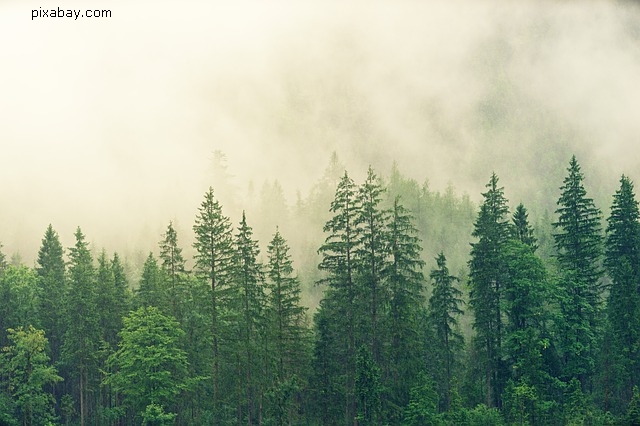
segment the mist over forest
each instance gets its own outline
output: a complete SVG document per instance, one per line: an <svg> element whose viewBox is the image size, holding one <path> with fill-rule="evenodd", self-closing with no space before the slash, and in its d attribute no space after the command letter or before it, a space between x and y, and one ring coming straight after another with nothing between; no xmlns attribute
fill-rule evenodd
<svg viewBox="0 0 640 426"><path fill-rule="evenodd" d="M50 408L23 408L8 384L0 386L0 425L31 417L69 424L138 425L156 415L168 424L439 424L632 424L640 406L638 337L632 329L640 320L640 228L632 182L640 182L640 3L629 1L562 1L299 2L114 1L89 7L111 8L110 19L28 19L34 1L0 1L0 41L0 79L0 299L0 349L0 379L15 380L8 361L21 338L43 339L56 370L41 387L51 394ZM184 380L166 386L180 390L154 399L130 396L118 359L137 353L126 332L162 323L177 363L169 369ZM69 355L84 319L82 309L48 315L54 300L83 307L82 282L96 284L96 350L91 356ZM210 219L211 240L222 239L209 254L237 250L221 278L206 266L206 222ZM290 292L288 317L275 309L281 278ZM42 253L59 243L65 250L51 254L58 263L50 277ZM566 211L576 213L583 228L571 233ZM86 2L70 0L65 8L85 8ZM276 331L274 318L289 324Z"/></svg>
<svg viewBox="0 0 640 426"><path fill-rule="evenodd" d="M75 226L81 225L96 246L130 253L151 250L167 221L174 220L188 232L202 193L212 184L229 214L237 220L242 208L258 195L266 182L278 181L289 206L295 205L298 192L303 200L322 175L333 151L353 175L363 177L368 165L387 175L394 160L403 174L442 192L450 184L476 201L492 170L501 177L510 200L526 202L535 216L553 208L566 159L575 153L586 169L588 182L600 207L608 204L620 172L637 179L640 162L637 113L640 91L639 17L636 3L595 1L586 4L551 2L465 2L316 4L312 2L264 4L114 2L114 18L104 20L23 22L24 2L11 1L0 4L0 36L20 42L3 44L0 115L2 198L8 201L0 214L0 238L9 254L17 252L30 264L43 231L51 222L69 246ZM215 151L226 154L228 181L216 179ZM261 211L252 211L257 227Z"/></svg>

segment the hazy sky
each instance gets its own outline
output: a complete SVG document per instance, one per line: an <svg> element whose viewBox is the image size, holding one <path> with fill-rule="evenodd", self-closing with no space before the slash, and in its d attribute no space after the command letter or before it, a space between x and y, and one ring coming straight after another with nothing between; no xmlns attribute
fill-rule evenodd
<svg viewBox="0 0 640 426"><path fill-rule="evenodd" d="M265 179L278 179L290 199L299 189L304 194L321 175L333 150L356 176L370 164L386 173L394 159L403 172L440 190L450 183L476 198L494 169L514 202L555 198L570 155L576 152L595 191L610 194L623 171L640 183L640 8L629 2L474 1L380 2L301 2L69 1L0 0L0 240L9 254L17 250L31 262L47 225L51 222L67 247L73 243L72 230L81 225L91 242L109 249L133 250L150 234L156 239L140 250L150 249L171 218L189 230L205 189L213 183L213 151L224 151L235 186L243 191L251 180L259 188ZM68 9L112 9L111 19L31 18L31 10L50 6Z"/></svg>

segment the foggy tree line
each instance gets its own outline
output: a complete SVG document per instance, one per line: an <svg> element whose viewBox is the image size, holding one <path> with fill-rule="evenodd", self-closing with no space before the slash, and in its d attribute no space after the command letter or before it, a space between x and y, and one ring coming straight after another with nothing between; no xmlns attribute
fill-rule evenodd
<svg viewBox="0 0 640 426"><path fill-rule="evenodd" d="M316 239L317 260L314 273L299 274L285 232L275 226L263 255L251 225L251 211L243 212L240 221L233 225L211 187L204 195L193 224L193 259L185 258L176 227L170 222L158 240L157 252L146 256L139 279L126 272L126 262L116 253L92 252L80 227L75 233L75 245L65 250L51 224L46 230L33 268L0 257L0 424L15 425L199 425L377 425L640 424L640 215L632 181L623 174L606 219L586 191L582 169L574 156L569 163L554 212L535 228L523 203L511 210L497 175L491 174L478 209L448 192L442 196L402 176L395 166L387 182L370 169L359 184L333 158L327 174L298 211L300 215L321 210L326 214L322 229L298 228ZM302 304L303 291L321 295L315 312ZM466 265L453 273L450 264L466 251ZM436 253L425 253L426 246L441 246Z"/></svg>

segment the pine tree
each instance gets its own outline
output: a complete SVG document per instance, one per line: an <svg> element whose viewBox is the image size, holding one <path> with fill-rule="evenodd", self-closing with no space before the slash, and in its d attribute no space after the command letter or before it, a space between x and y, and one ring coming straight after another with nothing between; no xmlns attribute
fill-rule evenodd
<svg viewBox="0 0 640 426"><path fill-rule="evenodd" d="M640 355L639 351L640 341L640 297L638 293L640 285L640 211L635 197L633 184L628 177L623 175L620 180L620 187L614 195L607 228L605 266L611 281L611 285L607 302L608 327L607 332L611 337L612 344L604 348L607 358L607 375L611 371L611 381L607 376L606 383L613 383L613 397L616 401L618 410L622 409L631 398L631 389L640 381Z"/></svg>
<svg viewBox="0 0 640 426"><path fill-rule="evenodd" d="M331 204L330 210L334 215L324 226L324 232L329 234L319 250L322 260L318 267L328 275L318 282L328 286L316 317L316 325L320 334L316 344L322 344L322 350L316 347L314 360L317 369L325 371L326 376L315 387L321 401L342 402L345 423L351 424L355 421L356 413L355 384L355 316L359 314L356 310L356 276L355 254L358 248L358 235L356 225L359 206L356 196L357 187L346 172L337 187L335 197ZM337 369L327 370L329 366ZM329 358L340 359L336 362ZM338 418L330 421L337 422Z"/></svg>
<svg viewBox="0 0 640 426"><path fill-rule="evenodd" d="M565 379L577 378L583 387L589 385L595 366L595 344L597 329L600 325L602 290L600 279L602 272L600 264L602 236L601 238L600 212L595 206L592 199L587 197L583 184L584 177L574 155L568 169L568 174L561 188L562 193L557 203L558 221L553 224L556 231L554 235L558 262L560 266L562 277L560 302L562 335L564 337L563 348L564 373Z"/></svg>
<svg viewBox="0 0 640 426"><path fill-rule="evenodd" d="M164 287L163 277L156 258L151 251L145 261L137 292L137 301L136 305L142 307L148 307L153 306L158 308L164 313L168 314L170 310L168 306L167 297Z"/></svg>
<svg viewBox="0 0 640 426"><path fill-rule="evenodd" d="M388 335L389 343L388 376L388 394L394 406L403 407L408 404L410 390L415 382L417 372L423 368L424 356L420 319L424 301L424 277L422 271L424 264L420 257L421 252L420 241L413 223L413 217L401 204L396 196L386 232L388 236L388 247L391 257L383 273L389 288L389 313L386 320L387 326L385 331Z"/></svg>
<svg viewBox="0 0 640 426"><path fill-rule="evenodd" d="M96 302L96 280L92 257L83 233L79 227L75 234L76 241L75 246L69 249L70 256L69 277L69 291L66 304L67 309L66 313L67 325L62 351L63 358L66 364L74 366L74 373L78 381L78 392L80 407L80 425L84 426L88 420L90 412L90 405L89 396L94 388L97 375L97 360L100 343L99 317Z"/></svg>
<svg viewBox="0 0 640 426"><path fill-rule="evenodd" d="M503 188L498 187L498 178L494 172L486 186L489 190L483 194L484 200L474 226L473 236L480 240L472 244L470 266L470 304L473 309L477 348L482 357L479 361L485 373L486 398L488 407L500 406L500 398L506 382L505 366L503 361L502 344L504 331L502 307L503 289L506 279L503 252L504 246L510 235L509 224L507 220L508 208Z"/></svg>
<svg viewBox="0 0 640 426"><path fill-rule="evenodd" d="M159 244L160 246L160 253L159 257L162 262L161 267L168 282L168 297L171 308L171 314L182 323L183 309L180 302L184 299L184 289L186 277L185 260L182 254L182 250L178 245L177 233L172 222L170 222L165 233L162 235L162 239Z"/></svg>
<svg viewBox="0 0 640 426"><path fill-rule="evenodd" d="M437 268L431 270L430 277L433 282L433 291L429 301L429 312L430 322L435 331L436 343L436 357L438 364L434 369L435 374L441 386L441 406L444 412L451 408L452 385L456 360L463 345L463 338L459 330L458 317L464 313L461 308L462 302L462 292L453 284L460 280L449 273L445 255L441 252L436 258Z"/></svg>
<svg viewBox="0 0 640 426"><path fill-rule="evenodd" d="M305 325L305 308L300 305L300 282L294 274L293 266L287 243L277 230L268 247L268 262L266 270L268 279L267 283L269 291L268 303L269 333L273 346L275 364L274 385L275 390L290 387L291 384L301 382L306 373L308 358L309 333ZM275 421L278 426L289 424L295 420L292 412L293 398L295 396L292 392L286 393L279 392L282 396L278 399L275 412Z"/></svg>
<svg viewBox="0 0 640 426"><path fill-rule="evenodd" d="M252 239L253 234L252 229L247 223L244 211L235 239L234 280L239 298L239 333L241 344L238 349L238 381L241 401L238 413L240 423L246 415L248 424L258 421L262 416L261 409L262 387L264 381L260 369L262 359L264 332L265 327L264 314L265 305L264 282L262 267L257 260L259 254L258 241ZM243 407L246 407L246 414L243 415Z"/></svg>
<svg viewBox="0 0 640 426"><path fill-rule="evenodd" d="M355 252L357 265L357 301L367 304L360 309L367 314L363 317L364 323L359 323L359 343L369 345L374 361L378 363L382 363L382 349L384 332L380 324L386 315L385 309L388 305L389 295L386 281L383 277L382 272L386 267L388 260L388 239L387 234L388 212L382 209L380 205L384 191L382 184L370 166L364 183L359 187L357 196L359 208L359 213L356 218L356 225L358 229L358 245Z"/></svg>
<svg viewBox="0 0 640 426"><path fill-rule="evenodd" d="M195 260L195 269L199 277L210 285L212 353L213 410L218 412L220 397L219 387L220 379L220 349L219 345L222 337L224 324L224 314L230 298L231 278L233 263L233 248L232 231L229 219L223 215L221 206L214 196L213 189L209 188L198 211L193 229L196 235L196 240L193 245L196 251Z"/></svg>
<svg viewBox="0 0 640 426"><path fill-rule="evenodd" d="M39 250L35 269L38 275L39 292L43 297L39 297L40 303L39 309L41 324L48 338L51 351L51 358L53 363L59 362L61 348L65 327L65 322L63 306L66 293L65 265L63 257L63 249L56 231L49 225L42 240L42 244Z"/></svg>
<svg viewBox="0 0 640 426"><path fill-rule="evenodd" d="M528 214L527 210L521 202L516 208L512 218L514 238L529 246L534 252L538 249L536 237L535 239L533 228L530 225L528 219Z"/></svg>

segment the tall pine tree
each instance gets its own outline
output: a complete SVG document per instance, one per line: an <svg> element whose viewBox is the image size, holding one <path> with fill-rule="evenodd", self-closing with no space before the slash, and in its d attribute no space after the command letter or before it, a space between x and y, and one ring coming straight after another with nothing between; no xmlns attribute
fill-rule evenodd
<svg viewBox="0 0 640 426"><path fill-rule="evenodd" d="M221 371L220 352L220 344L223 337L225 320L224 316L232 298L230 294L234 253L233 248L232 230L228 216L224 216L220 203L215 198L213 189L209 188L198 211L193 229L197 238L193 245L196 251L195 260L195 269L198 275L203 281L208 283L210 300L212 349L212 374L213 396L212 404L214 413L219 410L221 397L219 388Z"/></svg>
<svg viewBox="0 0 640 426"><path fill-rule="evenodd" d="M498 176L494 172L487 185L488 191L482 194L484 199L474 226L473 236L478 238L478 242L472 244L470 266L470 304L474 312L474 328L476 332L477 351L481 356L480 362L485 376L486 402L489 407L501 405L501 395L505 385L506 377L505 365L503 360L502 343L504 332L503 315L502 311L503 287L507 278L503 253L504 247L510 236L507 201L505 197L503 188L498 186Z"/></svg>
<svg viewBox="0 0 640 426"><path fill-rule="evenodd" d="M630 179L623 175L620 180L620 187L614 195L607 228L605 266L611 281L611 285L607 302L607 312L608 322L607 333L611 343L604 348L607 357L606 364L607 376L604 382L612 384L612 392L606 389L606 402L609 409L609 393L611 393L614 411L621 411L631 399L633 387L637 385L640 378L640 299L639 293L640 285L640 212L634 192L634 186Z"/></svg>
<svg viewBox="0 0 640 426"><path fill-rule="evenodd" d="M97 383L98 375L98 367L97 362L101 339L97 306L96 301L96 279L92 256L82 230L78 227L75 235L76 241L75 246L69 249L70 256L69 277L69 291L66 304L67 327L63 344L62 353L65 364L74 366L73 373L76 377L78 386L76 390L79 401L80 425L85 426L91 413L91 402L89 398Z"/></svg>
<svg viewBox="0 0 640 426"><path fill-rule="evenodd" d="M561 269L561 292L560 299L561 321L561 330L565 379L577 378L583 387L590 386L595 367L595 345L598 328L601 324L602 287L600 281L602 273L601 264L602 241L600 220L601 216L600 210L596 208L592 199L587 197L583 182L584 176L574 155L567 170L568 174L563 183L557 209L558 221L553 224L556 231L554 236L558 262Z"/></svg>

